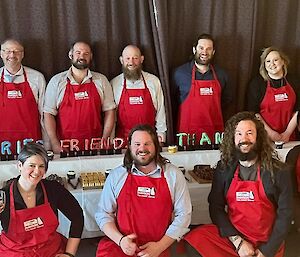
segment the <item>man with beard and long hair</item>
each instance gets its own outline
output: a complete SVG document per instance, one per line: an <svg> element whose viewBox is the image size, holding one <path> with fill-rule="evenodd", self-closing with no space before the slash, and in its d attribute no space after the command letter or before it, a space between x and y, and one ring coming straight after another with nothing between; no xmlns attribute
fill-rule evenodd
<svg viewBox="0 0 300 257"><path fill-rule="evenodd" d="M117 105L116 136L127 140L128 133L133 127L139 124L149 124L156 128L160 143L166 142L166 118L164 101L164 97L160 81L156 76L142 70L142 64L144 60L144 57L138 47L134 45L127 45L124 49L120 57L123 73L114 78L111 82L114 94L114 98Z"/></svg>
<svg viewBox="0 0 300 257"><path fill-rule="evenodd" d="M80 41L73 44L69 52L69 56L72 65L69 69L54 76L50 81L47 86L45 97L44 112L46 129L50 139L53 152L58 153L62 150L60 140L69 139L75 139L79 140L79 144L80 150L84 150L84 143L85 139L97 138L101 137L105 139L109 137L113 129L115 117L115 106L112 89L106 77L100 73L94 72L89 69L92 59L92 52L89 44Z"/></svg>
<svg viewBox="0 0 300 257"><path fill-rule="evenodd" d="M124 158L123 165L118 167L111 171L107 178L95 216L96 221L100 228L107 236L99 242L96 257L119 257L134 256L145 257L149 256L154 257L170 257L170 253L169 248L175 240L179 240L189 231L188 227L191 219L191 202L189 193L185 179L181 171L160 155L160 147L157 135L153 127L147 124L134 127L130 132L128 138L128 146Z"/></svg>
<svg viewBox="0 0 300 257"><path fill-rule="evenodd" d="M228 77L225 71L217 66L211 64L215 51L215 45L212 36L208 34L201 34L193 45L193 60L177 68L174 73L174 95L173 99L177 102L172 106L179 106L178 110L174 110L175 120L177 120L177 133L195 134L195 142L199 142L204 131L213 142L216 132L223 132L224 128L222 111L232 99L232 90L229 88ZM187 144L186 139L183 144Z"/></svg>
<svg viewBox="0 0 300 257"><path fill-rule="evenodd" d="M262 122L255 117L254 113L248 112L242 112L233 116L226 124L224 138L221 147L221 159L214 174L211 191L208 198L210 215L213 224L200 226L186 235L185 239L204 257L230 257L245 256L270 257L274 256L281 257L284 253L284 243L292 218L292 197L291 168L279 161L278 156L272 146L266 131Z"/></svg>

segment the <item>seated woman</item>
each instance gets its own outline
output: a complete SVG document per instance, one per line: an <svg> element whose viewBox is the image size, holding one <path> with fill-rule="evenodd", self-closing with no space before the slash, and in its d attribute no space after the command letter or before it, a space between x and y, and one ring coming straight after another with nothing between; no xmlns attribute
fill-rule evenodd
<svg viewBox="0 0 300 257"><path fill-rule="evenodd" d="M279 141L284 142L296 140L295 132L294 132L297 125L297 111L299 110L300 100L299 80L287 74L287 69L289 61L287 56L280 50L272 46L263 50L263 52L260 57L261 61L259 72L261 75L253 79L250 83L247 96L247 110L257 113L256 115L264 124L268 134L272 141Z"/></svg>
<svg viewBox="0 0 300 257"><path fill-rule="evenodd" d="M44 180L43 178L48 168L48 159L47 154L42 145L35 143L30 143L25 145L18 157L18 168L20 172L20 176L9 181L6 186L1 190L5 192L5 199L0 209L0 218L3 230L0 237L0 256L19 257L17 256L71 257L75 256L80 240L83 228L83 213L81 207L69 191L55 181ZM56 231L58 224L58 209L71 221L69 236L68 240Z"/></svg>

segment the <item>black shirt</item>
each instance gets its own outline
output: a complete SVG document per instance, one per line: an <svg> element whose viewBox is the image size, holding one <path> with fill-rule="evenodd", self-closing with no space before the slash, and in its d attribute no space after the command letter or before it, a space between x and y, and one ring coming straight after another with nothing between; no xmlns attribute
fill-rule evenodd
<svg viewBox="0 0 300 257"><path fill-rule="evenodd" d="M260 106L263 99L265 95L267 86L267 81L264 81L262 77L258 76L251 80L251 81L248 88L247 99L247 110L252 112L259 113L260 111ZM286 79L283 84L282 79L276 80L271 79L270 85L274 88L278 88L285 85L287 80L291 87L293 88L296 95L296 103L294 107L294 111L298 111L300 107L300 80L297 78L291 75L287 75Z"/></svg>
<svg viewBox="0 0 300 257"><path fill-rule="evenodd" d="M58 209L70 220L71 224L70 226L69 237L74 238L81 238L83 227L83 212L79 204L72 194L66 189L56 181L42 180L44 184L48 199L49 202L56 216L58 216ZM17 184L18 177L10 181L2 190L4 190L6 194L6 201L5 208L0 215L1 224L4 231L7 233L10 219L10 201L9 190L11 182L15 180L13 190L15 205L16 210L26 209L27 207L18 189ZM44 195L40 182L36 189L36 206L40 205L44 203Z"/></svg>
<svg viewBox="0 0 300 257"><path fill-rule="evenodd" d="M273 204L276 210L276 217L271 234L267 242L260 244L258 248L266 256L274 256L275 254L286 237L292 220L292 189L290 173L291 173L290 167L278 161L274 160L281 168L274 168L274 179L271 178L271 172L261 168L261 178L266 195ZM238 162L233 160L227 167L223 168L219 162L213 178L212 188L208 198L210 215L213 223L218 227L220 235L223 237L227 237L235 235L239 235L243 236L233 225L230 221L226 209L227 204L226 200L226 196L236 169Z"/></svg>

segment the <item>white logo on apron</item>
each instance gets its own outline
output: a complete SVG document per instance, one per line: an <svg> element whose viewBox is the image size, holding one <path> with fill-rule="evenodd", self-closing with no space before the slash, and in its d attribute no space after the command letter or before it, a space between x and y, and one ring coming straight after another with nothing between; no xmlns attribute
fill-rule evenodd
<svg viewBox="0 0 300 257"><path fill-rule="evenodd" d="M252 191L248 191L250 192L236 192L236 201L240 202L243 201L249 201L247 202L251 201L251 202L255 200L255 199L254 195Z"/></svg>
<svg viewBox="0 0 300 257"><path fill-rule="evenodd" d="M283 94L278 94L274 95L275 102L288 101L288 97L287 93L281 93Z"/></svg>
<svg viewBox="0 0 300 257"><path fill-rule="evenodd" d="M213 88L211 87L207 88L200 88L200 95L213 95Z"/></svg>
<svg viewBox="0 0 300 257"><path fill-rule="evenodd" d="M29 220L24 222L24 227L25 231L29 231L34 230L38 228L40 228L44 226L43 220L39 217L37 217L37 218Z"/></svg>
<svg viewBox="0 0 300 257"><path fill-rule="evenodd" d="M137 195L138 197L151 198L155 198L155 189L154 187L148 188L150 187L138 187L137 190Z"/></svg>
<svg viewBox="0 0 300 257"><path fill-rule="evenodd" d="M89 99L89 96L87 91L83 91L85 92L80 92L74 93L75 100L80 100Z"/></svg>
<svg viewBox="0 0 300 257"><path fill-rule="evenodd" d="M7 94L7 98L11 99L22 98L22 92L19 90L10 90L12 91L8 91Z"/></svg>
<svg viewBox="0 0 300 257"><path fill-rule="evenodd" d="M139 96L135 97L129 97L129 104L133 105L142 104L143 104L143 97L142 96Z"/></svg>

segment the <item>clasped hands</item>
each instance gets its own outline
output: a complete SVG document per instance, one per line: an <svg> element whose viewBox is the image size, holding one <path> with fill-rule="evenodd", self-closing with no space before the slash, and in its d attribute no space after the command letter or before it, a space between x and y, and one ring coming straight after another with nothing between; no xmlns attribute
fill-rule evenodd
<svg viewBox="0 0 300 257"><path fill-rule="evenodd" d="M238 252L237 252L240 257L250 257L254 256L259 257L265 257L261 252L259 249L255 249L252 244L248 242L245 240L243 240L242 244Z"/></svg>
<svg viewBox="0 0 300 257"><path fill-rule="evenodd" d="M149 242L141 246L137 246L137 245L134 240L138 237L134 234L130 234L122 238L119 245L124 253L127 255L131 256L146 257L158 257L161 253L162 252L160 249L158 242Z"/></svg>

